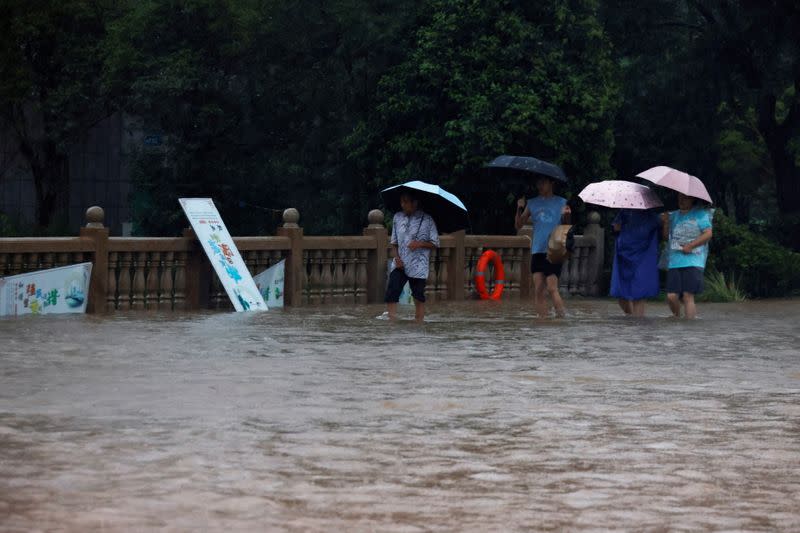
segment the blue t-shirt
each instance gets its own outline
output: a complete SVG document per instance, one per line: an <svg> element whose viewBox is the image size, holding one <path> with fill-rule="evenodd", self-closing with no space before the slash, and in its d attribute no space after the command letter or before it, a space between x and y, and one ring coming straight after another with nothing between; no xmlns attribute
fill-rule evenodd
<svg viewBox="0 0 800 533"><path fill-rule="evenodd" d="M683 253L680 247L695 240L706 230L712 227L712 210L701 208L693 208L687 212L673 211L669 213L670 229L668 246L669 250L669 269L692 267L704 269L708 254L708 244L696 247L688 254Z"/></svg>
<svg viewBox="0 0 800 533"><path fill-rule="evenodd" d="M528 201L527 208L531 215L531 220L533 227L533 234L531 254L546 253L549 238L552 232L560 223L562 210L566 203L566 199L558 196L543 197L537 196Z"/></svg>

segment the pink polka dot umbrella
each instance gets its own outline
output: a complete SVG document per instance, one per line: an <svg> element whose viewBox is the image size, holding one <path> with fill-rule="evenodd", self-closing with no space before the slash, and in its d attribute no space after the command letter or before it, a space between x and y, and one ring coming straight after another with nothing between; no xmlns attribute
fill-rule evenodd
<svg viewBox="0 0 800 533"><path fill-rule="evenodd" d="M617 180L606 180L601 182L592 183L585 187L578 195L584 202L611 208L644 209L659 207L663 205L659 198L649 187L632 182Z"/></svg>

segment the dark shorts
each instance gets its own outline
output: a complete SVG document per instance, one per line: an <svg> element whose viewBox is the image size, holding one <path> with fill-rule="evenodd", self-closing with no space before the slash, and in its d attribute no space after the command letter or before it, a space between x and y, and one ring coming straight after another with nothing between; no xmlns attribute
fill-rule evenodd
<svg viewBox="0 0 800 533"><path fill-rule="evenodd" d="M545 253L538 253L536 254L532 254L531 261L531 273L543 273L545 277L552 275L557 277L561 276L562 264L553 264L548 261Z"/></svg>
<svg viewBox="0 0 800 533"><path fill-rule="evenodd" d="M403 269L396 268L390 274L385 296L385 303L397 303L404 287L405 283L409 283L412 295L414 299L420 302L425 302L425 293L426 279L418 278L412 278L408 277Z"/></svg>
<svg viewBox="0 0 800 533"><path fill-rule="evenodd" d="M693 267L669 269L667 273L666 288L667 293L675 293L679 295L683 293L698 294L702 293L704 282L704 269Z"/></svg>

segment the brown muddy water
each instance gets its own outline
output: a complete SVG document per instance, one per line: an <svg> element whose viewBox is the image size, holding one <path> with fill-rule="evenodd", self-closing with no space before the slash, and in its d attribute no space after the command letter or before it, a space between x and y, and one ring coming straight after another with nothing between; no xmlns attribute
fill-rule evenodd
<svg viewBox="0 0 800 533"><path fill-rule="evenodd" d="M427 325L375 320L382 307L306 308L257 314L121 315L110 317L39 317L0 321L0 531L434 531L629 530L800 531L800 300L700 305L700 321L667 320L665 304L649 306L650 319L622 319L612 301L572 301L568 319L533 321L530 307L515 303L470 302L430 305Z"/></svg>

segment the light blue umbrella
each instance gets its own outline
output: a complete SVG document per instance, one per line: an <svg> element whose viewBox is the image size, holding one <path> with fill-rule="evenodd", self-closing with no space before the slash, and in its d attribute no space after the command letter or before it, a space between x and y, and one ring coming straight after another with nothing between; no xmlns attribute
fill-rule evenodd
<svg viewBox="0 0 800 533"><path fill-rule="evenodd" d="M403 184L387 188L380 192L386 208L394 212L401 210L400 199L403 192L408 192L418 199L422 210L433 217L440 232L449 233L469 227L467 209L459 198L439 186L421 181L411 181Z"/></svg>

